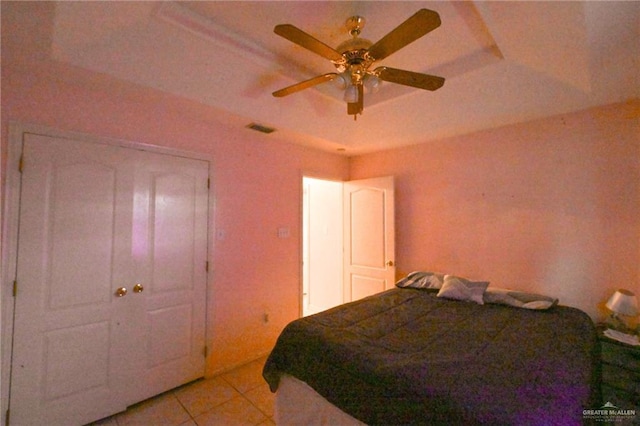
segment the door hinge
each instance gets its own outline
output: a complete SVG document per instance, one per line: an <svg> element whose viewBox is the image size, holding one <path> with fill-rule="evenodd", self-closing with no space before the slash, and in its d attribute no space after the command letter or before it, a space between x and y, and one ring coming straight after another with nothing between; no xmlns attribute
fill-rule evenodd
<svg viewBox="0 0 640 426"><path fill-rule="evenodd" d="M208 178L207 181L207 189L210 189L210 178Z"/></svg>
<svg viewBox="0 0 640 426"><path fill-rule="evenodd" d="M10 422L10 411L11 410L7 409L5 415L5 425L8 426L9 426Z"/></svg>
<svg viewBox="0 0 640 426"><path fill-rule="evenodd" d="M209 272L209 261L206 261L205 264L205 271L208 272Z"/></svg>
<svg viewBox="0 0 640 426"><path fill-rule="evenodd" d="M20 173L22 173L24 169L24 154L21 154L18 164L18 169Z"/></svg>
<svg viewBox="0 0 640 426"><path fill-rule="evenodd" d="M17 286L18 288L17 280L14 280L13 282L13 286L12 293L13 297L16 297L17 295Z"/></svg>
<svg viewBox="0 0 640 426"><path fill-rule="evenodd" d="M206 358L208 355L208 347L205 345L203 349L203 356Z"/></svg>

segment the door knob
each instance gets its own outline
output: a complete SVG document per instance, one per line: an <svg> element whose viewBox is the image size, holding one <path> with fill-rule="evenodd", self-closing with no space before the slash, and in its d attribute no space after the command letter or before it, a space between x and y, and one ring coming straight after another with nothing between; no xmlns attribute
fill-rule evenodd
<svg viewBox="0 0 640 426"><path fill-rule="evenodd" d="M115 295L118 297L122 297L126 295L127 293L127 289L124 287L120 287L115 291Z"/></svg>
<svg viewBox="0 0 640 426"><path fill-rule="evenodd" d="M139 283L138 283L134 285L133 290L134 293L141 293L144 289L144 287Z"/></svg>
<svg viewBox="0 0 640 426"><path fill-rule="evenodd" d="M394 266L394 262L391 260L390 260L386 262L386 265L392 267L390 266Z"/></svg>

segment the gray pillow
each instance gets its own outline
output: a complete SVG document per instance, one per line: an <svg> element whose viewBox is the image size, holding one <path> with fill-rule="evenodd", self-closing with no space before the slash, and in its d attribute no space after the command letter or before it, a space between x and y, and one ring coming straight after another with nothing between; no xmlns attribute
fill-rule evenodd
<svg viewBox="0 0 640 426"><path fill-rule="evenodd" d="M484 304L483 295L490 282L485 281L471 281L467 279L450 275L445 275L442 287L436 297L440 297L458 300L468 301L472 301L479 304Z"/></svg>
<svg viewBox="0 0 640 426"><path fill-rule="evenodd" d="M499 288L488 288L484 294L484 299L485 303L502 304L526 309L541 310L548 309L558 304L558 299L542 295Z"/></svg>
<svg viewBox="0 0 640 426"><path fill-rule="evenodd" d="M435 289L440 289L442 286L444 278L444 274L422 271L416 271L409 274L397 282L395 286L402 288L412 288Z"/></svg>

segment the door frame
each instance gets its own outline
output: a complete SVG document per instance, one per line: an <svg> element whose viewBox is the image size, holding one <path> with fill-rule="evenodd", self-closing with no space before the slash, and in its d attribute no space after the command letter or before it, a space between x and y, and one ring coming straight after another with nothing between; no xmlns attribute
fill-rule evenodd
<svg viewBox="0 0 640 426"><path fill-rule="evenodd" d="M299 293L298 298L299 308L298 317L301 318L304 316L304 280L304 244L305 244L303 232L304 228L304 178L309 178L328 181L343 183L348 179L348 176L344 177L328 176L324 173L320 173L309 170L300 170L298 182L299 182L299 216L299 239L298 243L299 247L298 255L299 261L299 284L298 289Z"/></svg>
<svg viewBox="0 0 640 426"><path fill-rule="evenodd" d="M208 210L207 261L212 265L213 251L213 240L211 236L214 229L214 184L211 178L213 161L208 155L172 148L106 137L71 131L61 130L41 125L18 122L9 122L8 145L6 164L6 179L4 189L5 196L1 214L2 237L0 241L1 246L0 275L0 405L0 423L5 424L7 411L9 407L10 395L14 315L14 281L17 273L21 180L20 164L23 148L23 134L31 133L54 137L78 140L90 143L97 143L205 161L209 162L209 171L210 187L208 201ZM205 319L205 341L208 348L212 343L211 329L208 325L208 320L213 314L212 298L210 297L213 273L207 275L207 295Z"/></svg>
<svg viewBox="0 0 640 426"><path fill-rule="evenodd" d="M367 183L372 184L378 181L385 181L392 178L391 188L392 192L391 206L394 223L391 224L392 241L392 245L390 253L386 253L393 258L386 259L385 263L390 260L393 263L389 267L393 276L392 280L387 285L386 289L390 288L395 282L396 267L395 250L395 194L394 185L395 180L394 176L378 176L371 178L351 180L327 177L321 174L301 171L299 180L300 196L299 213L300 221L299 262L300 268L299 299L299 317L304 317L304 280L305 270L304 260L305 240L304 235L305 231L304 226L305 199L304 192L304 178L309 178L339 183L342 185L342 195L344 198L345 192L345 186L350 183L357 184ZM342 239L343 273L340 279L340 284L342 296L342 303L346 303L352 301L351 296L346 297L346 289L347 281L345 277L347 271L344 259L346 246L344 242L344 237L348 227L343 226L342 233L343 231ZM344 200L342 207L343 221L346 206ZM388 215L388 210L386 210L384 215ZM386 205L387 209L390 205ZM385 226L385 231L388 230Z"/></svg>
<svg viewBox="0 0 640 426"><path fill-rule="evenodd" d="M305 224L305 211L311 216L311 210L306 208L305 203L309 203L311 194L309 194L305 201L304 189L306 189L304 186L305 179L312 179L317 181L330 182L340 185L340 202L342 206L343 190L344 180L322 178L305 174L301 178L301 184L303 187L302 201L301 240L301 249L300 254L302 269L302 273L301 277L302 281L301 294L301 317L310 314L309 312L305 314L305 300L304 296L305 276L305 269L307 273L310 265L305 264L304 250L311 241L310 235L307 235L307 239L305 239L305 235L306 231L310 231L312 228L306 229ZM341 269L340 276L340 280L338 283L341 303L344 303L343 296L343 272ZM344 230L342 227L342 214L340 214L341 229L340 238L340 244L342 249L344 236ZM343 254L342 250L340 252L340 258L342 263ZM306 278L310 279L311 275Z"/></svg>

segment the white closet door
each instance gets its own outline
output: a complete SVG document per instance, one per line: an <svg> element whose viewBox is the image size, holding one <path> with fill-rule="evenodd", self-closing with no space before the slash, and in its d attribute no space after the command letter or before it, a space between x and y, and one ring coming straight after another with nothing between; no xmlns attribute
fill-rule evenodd
<svg viewBox="0 0 640 426"><path fill-rule="evenodd" d="M14 346L10 403L11 423L22 425L64 425L83 424L125 409L127 405L204 375L204 324L206 292L206 177L207 163L114 146L36 135L24 134L24 169L22 177L17 277L18 289L15 301ZM124 296L117 296L118 288L127 288ZM133 291L136 283L142 285L142 291Z"/></svg>
<svg viewBox="0 0 640 426"><path fill-rule="evenodd" d="M139 341L144 343L139 346L135 366L140 379L131 387L136 388L132 400L137 401L157 394L203 376L205 365L205 335L207 260L208 162L138 151L145 161L138 161L135 176L132 252L134 263L134 281L143 287L143 292L131 294L139 306L136 312L140 326L135 329Z"/></svg>
<svg viewBox="0 0 640 426"><path fill-rule="evenodd" d="M78 424L125 409L120 383L121 367L128 357L115 349L129 346L127 323L118 319L125 308L126 299L114 297L114 289L131 281L130 237L132 201L128 195L132 190L132 174L117 147L26 134L24 144L24 170L22 178L17 280L18 290L15 301L14 346L11 391L11 423L20 425L55 424Z"/></svg>

